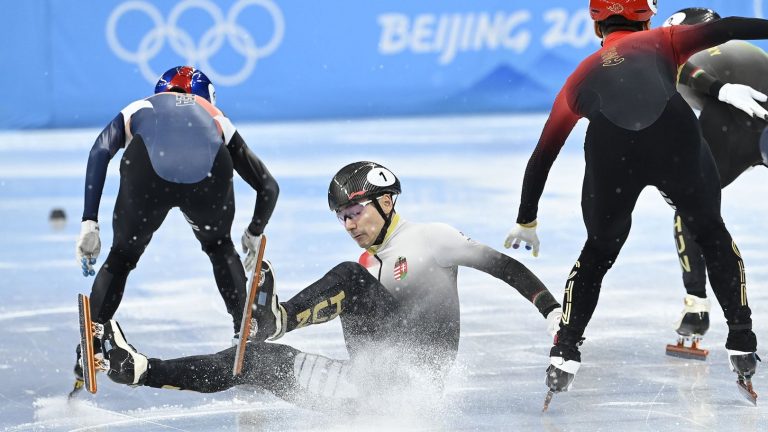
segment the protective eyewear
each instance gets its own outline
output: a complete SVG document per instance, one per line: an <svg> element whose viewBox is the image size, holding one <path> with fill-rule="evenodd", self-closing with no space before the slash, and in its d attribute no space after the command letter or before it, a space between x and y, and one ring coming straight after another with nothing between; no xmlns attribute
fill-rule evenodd
<svg viewBox="0 0 768 432"><path fill-rule="evenodd" d="M354 222L358 220L361 215L365 210L365 207L374 201L369 200L365 201L358 202L338 210L336 210L336 216L342 225L345 225L348 219Z"/></svg>

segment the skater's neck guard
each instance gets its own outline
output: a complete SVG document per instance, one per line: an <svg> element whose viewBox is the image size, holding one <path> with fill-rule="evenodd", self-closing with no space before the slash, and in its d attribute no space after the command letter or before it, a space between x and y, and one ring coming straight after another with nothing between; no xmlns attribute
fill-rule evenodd
<svg viewBox="0 0 768 432"><path fill-rule="evenodd" d="M390 217L385 218L385 223L374 245L368 248L367 250L370 254L375 255L384 243L391 238L392 234L398 225L400 221L400 216L394 212L394 207L392 211L389 216Z"/></svg>

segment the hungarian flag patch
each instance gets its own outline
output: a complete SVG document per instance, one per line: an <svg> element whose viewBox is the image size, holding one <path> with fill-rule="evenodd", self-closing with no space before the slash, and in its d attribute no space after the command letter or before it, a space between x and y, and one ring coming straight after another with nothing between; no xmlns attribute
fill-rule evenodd
<svg viewBox="0 0 768 432"><path fill-rule="evenodd" d="M405 257L399 256L394 266L393 276L395 280L402 280L406 278L408 270L408 266L407 261Z"/></svg>

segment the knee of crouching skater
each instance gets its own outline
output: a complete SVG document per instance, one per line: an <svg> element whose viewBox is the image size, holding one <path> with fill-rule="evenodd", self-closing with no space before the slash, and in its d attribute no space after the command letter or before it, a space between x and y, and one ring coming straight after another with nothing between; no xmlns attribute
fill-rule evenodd
<svg viewBox="0 0 768 432"><path fill-rule="evenodd" d="M366 268L356 262L351 261L347 261L338 264L330 271L343 277L347 277L360 274L369 274Z"/></svg>
<svg viewBox="0 0 768 432"><path fill-rule="evenodd" d="M207 241L201 241L201 249L208 255L217 255L226 253L230 251L234 251L234 245L230 237L226 237Z"/></svg>
<svg viewBox="0 0 768 432"><path fill-rule="evenodd" d="M112 248L105 262L104 266L112 275L125 275L137 267L138 257Z"/></svg>

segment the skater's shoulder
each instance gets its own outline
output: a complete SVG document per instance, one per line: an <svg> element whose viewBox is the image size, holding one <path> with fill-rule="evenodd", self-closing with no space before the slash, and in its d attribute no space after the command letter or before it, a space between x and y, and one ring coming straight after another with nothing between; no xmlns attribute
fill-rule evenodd
<svg viewBox="0 0 768 432"><path fill-rule="evenodd" d="M426 222L401 221L399 225L401 225L407 231L430 235L436 233L442 233L446 232L457 231L456 229L447 223L430 221Z"/></svg>
<svg viewBox="0 0 768 432"><path fill-rule="evenodd" d="M457 228L447 223L437 222L422 224L422 232L426 241L435 246L442 247L448 244L453 244L459 240L467 240L468 238Z"/></svg>
<svg viewBox="0 0 768 432"><path fill-rule="evenodd" d="M457 230L449 225L444 223L434 222L416 222L400 218L397 219L397 224L392 227L391 239L398 243L401 241L405 241L409 243L420 242L427 243L438 239L448 233L457 232Z"/></svg>

